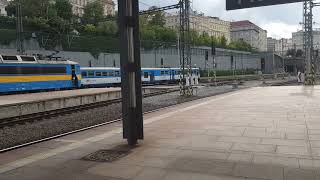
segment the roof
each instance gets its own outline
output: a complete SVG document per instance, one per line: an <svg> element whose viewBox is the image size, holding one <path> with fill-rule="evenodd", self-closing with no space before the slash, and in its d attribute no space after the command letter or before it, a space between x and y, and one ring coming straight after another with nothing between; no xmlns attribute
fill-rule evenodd
<svg viewBox="0 0 320 180"><path fill-rule="evenodd" d="M118 70L121 68L109 67L81 67L81 70Z"/></svg>
<svg viewBox="0 0 320 180"><path fill-rule="evenodd" d="M106 4L115 5L114 1L112 0L99 0L102 2Z"/></svg>
<svg viewBox="0 0 320 180"><path fill-rule="evenodd" d="M231 27L245 27L254 25L256 24L254 24L248 20L245 20L241 21L231 22Z"/></svg>
<svg viewBox="0 0 320 180"><path fill-rule="evenodd" d="M254 27L256 29L258 29L262 31L267 31L265 30L264 30L255 24L248 20L244 20L242 21L238 21L232 22L230 23L231 27L231 29L241 28Z"/></svg>

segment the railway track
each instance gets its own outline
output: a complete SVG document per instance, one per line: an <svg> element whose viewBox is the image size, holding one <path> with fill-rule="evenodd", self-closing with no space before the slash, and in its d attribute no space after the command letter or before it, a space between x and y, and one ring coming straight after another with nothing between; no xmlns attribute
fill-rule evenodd
<svg viewBox="0 0 320 180"><path fill-rule="evenodd" d="M122 101L120 97L119 99L117 99L106 101L89 104L78 106L60 109L49 111L42 112L31 114L20 116L13 117L2 119L0 119L0 128L3 128L9 126L13 126L19 124L23 124L29 122L37 121L50 118L69 114L76 113L80 111L88 110L100 107L107 106L112 104L119 103ZM171 89L169 90L163 90L158 92L145 94L143 98L154 96L175 92L179 91L179 89Z"/></svg>

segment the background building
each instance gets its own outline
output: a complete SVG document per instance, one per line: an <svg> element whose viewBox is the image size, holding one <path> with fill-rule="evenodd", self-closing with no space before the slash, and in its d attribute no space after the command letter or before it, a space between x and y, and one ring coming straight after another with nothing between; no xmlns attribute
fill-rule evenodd
<svg viewBox="0 0 320 180"><path fill-rule="evenodd" d="M263 52L267 51L267 31L247 20L243 21L231 22L231 40L233 41L242 40L246 42L259 51Z"/></svg>
<svg viewBox="0 0 320 180"><path fill-rule="evenodd" d="M296 47L296 49L301 49L301 50L305 49L303 47L303 31L300 31L292 33L292 42L294 47ZM313 34L314 49L320 49L320 29L314 29Z"/></svg>
<svg viewBox="0 0 320 180"><path fill-rule="evenodd" d="M82 15L83 17L84 11L84 7L87 5L88 1L89 0L70 0L70 2L72 5L73 14L81 17Z"/></svg>
<svg viewBox="0 0 320 180"><path fill-rule="evenodd" d="M70 0L71 3L73 7L73 13L76 15L81 17L84 13L84 8L88 3L96 1L100 1L103 4L104 8L104 15L106 16L110 15L114 15L115 13L115 2L114 4L113 0Z"/></svg>
<svg viewBox="0 0 320 180"><path fill-rule="evenodd" d="M268 37L267 40L267 52L275 52L275 46L277 42L277 40L271 37Z"/></svg>
<svg viewBox="0 0 320 180"><path fill-rule="evenodd" d="M8 4L7 0L0 0L0 15L7 16L7 12L6 12L5 8Z"/></svg>
<svg viewBox="0 0 320 180"><path fill-rule="evenodd" d="M230 34L230 22L221 20L217 17L211 17L200 15L191 15L190 18L190 28L200 34L207 33L209 36L220 37L224 36L227 40L228 44L229 43L231 39ZM180 16L176 15L168 15L170 16L166 16L166 27L172 28L174 29L178 29L180 25Z"/></svg>
<svg viewBox="0 0 320 180"><path fill-rule="evenodd" d="M115 15L115 2L114 4L113 0L100 0L104 6L104 15L106 16L111 15Z"/></svg>
<svg viewBox="0 0 320 180"><path fill-rule="evenodd" d="M281 39L276 41L275 48L275 52L279 55L284 56L286 55L288 50L290 49L294 49L293 42L291 38L289 39L283 38Z"/></svg>

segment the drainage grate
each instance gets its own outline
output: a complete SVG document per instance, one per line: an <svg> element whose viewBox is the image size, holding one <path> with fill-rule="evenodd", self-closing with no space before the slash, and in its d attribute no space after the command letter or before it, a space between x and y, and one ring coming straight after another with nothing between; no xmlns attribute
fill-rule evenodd
<svg viewBox="0 0 320 180"><path fill-rule="evenodd" d="M120 150L100 150L96 152L88 155L82 158L84 160L88 161L105 162L112 162L117 160L126 156L130 153L130 151Z"/></svg>

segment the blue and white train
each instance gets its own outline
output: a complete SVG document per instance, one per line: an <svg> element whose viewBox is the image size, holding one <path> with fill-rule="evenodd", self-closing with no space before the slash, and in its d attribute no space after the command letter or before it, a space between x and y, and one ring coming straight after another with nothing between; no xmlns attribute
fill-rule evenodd
<svg viewBox="0 0 320 180"><path fill-rule="evenodd" d="M84 87L100 87L113 86L121 84L121 73L120 68L97 67L92 67L88 68L81 68L81 72L82 78L81 85ZM156 84L169 83L173 83L177 82L180 78L181 72L179 68L142 68L141 73L141 79L143 84ZM193 84L197 84L200 77L200 73L198 68L194 68L192 74L193 75L189 78L189 83Z"/></svg>
<svg viewBox="0 0 320 180"><path fill-rule="evenodd" d="M32 56L17 55L15 56L0 55L0 93L22 92L31 91L49 90L72 89L88 87L102 87L119 86L121 83L121 73L120 68L115 68L99 67L81 68L79 64L75 62L67 60L46 60L38 59ZM181 72L179 68L142 68L141 77L143 84L150 84L173 83L179 81ZM187 83L198 84L198 80L200 77L199 69L195 67L192 71L192 76L188 78Z"/></svg>
<svg viewBox="0 0 320 180"><path fill-rule="evenodd" d="M71 61L59 60L51 61L53 60L38 60L32 56L12 56L0 55L0 93L16 92L27 91L48 90L63 89L68 89L77 88L81 87L81 75L80 68L79 64Z"/></svg>

